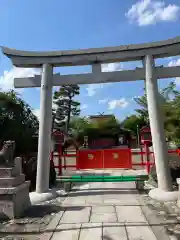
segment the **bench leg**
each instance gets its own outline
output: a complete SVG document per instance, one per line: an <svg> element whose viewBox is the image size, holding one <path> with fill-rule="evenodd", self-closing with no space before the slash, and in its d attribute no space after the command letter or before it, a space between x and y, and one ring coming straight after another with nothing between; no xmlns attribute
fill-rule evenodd
<svg viewBox="0 0 180 240"><path fill-rule="evenodd" d="M144 181L136 181L136 189L139 190L144 190L144 184L145 186Z"/></svg>
<svg viewBox="0 0 180 240"><path fill-rule="evenodd" d="M72 189L71 188L72 183L70 182L65 182L63 183L64 187L64 191L67 192L68 192Z"/></svg>

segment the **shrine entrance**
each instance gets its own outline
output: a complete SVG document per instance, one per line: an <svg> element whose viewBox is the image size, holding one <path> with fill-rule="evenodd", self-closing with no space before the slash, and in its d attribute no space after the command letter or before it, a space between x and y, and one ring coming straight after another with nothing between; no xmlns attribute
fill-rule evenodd
<svg viewBox="0 0 180 240"><path fill-rule="evenodd" d="M158 184L159 189L166 191L172 191L172 186L169 167L168 166L168 151L162 121L161 109L159 105L159 97L157 79L180 77L180 66L167 67L155 66L155 59L180 55L180 37L163 41L140 44L133 44L116 47L112 47L71 51L37 52L21 51L2 47L3 53L11 59L14 66L18 67L33 68L42 68L42 75L36 75L33 77L15 79L14 84L16 88L41 87L40 117L37 172L36 192L43 193L49 191L49 159L51 147L52 108L52 87L56 86L78 84L91 84L128 81L145 80L149 116L154 152L157 172ZM125 62L127 61L142 61L144 67L131 70L126 70L111 72L102 72L101 65L107 63ZM53 74L53 67L72 66L84 66L87 65L92 65L92 73L62 75L60 74ZM104 161L104 165L109 166L109 162ZM102 162L98 159L98 165ZM107 151L105 155L111 154Z"/></svg>

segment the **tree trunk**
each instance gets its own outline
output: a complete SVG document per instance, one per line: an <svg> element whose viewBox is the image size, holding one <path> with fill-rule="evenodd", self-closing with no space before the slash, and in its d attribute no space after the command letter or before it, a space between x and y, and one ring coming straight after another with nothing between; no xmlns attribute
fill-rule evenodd
<svg viewBox="0 0 180 240"><path fill-rule="evenodd" d="M71 113L71 107L72 99L73 98L69 97L68 111L67 119L66 130L68 133L70 123Z"/></svg>

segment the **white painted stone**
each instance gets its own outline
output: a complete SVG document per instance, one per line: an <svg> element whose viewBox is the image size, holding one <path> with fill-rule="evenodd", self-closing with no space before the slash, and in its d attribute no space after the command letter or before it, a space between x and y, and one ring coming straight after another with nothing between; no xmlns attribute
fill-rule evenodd
<svg viewBox="0 0 180 240"><path fill-rule="evenodd" d="M78 240L80 230L80 226L82 225L78 224L60 224L62 225L58 225L51 239L52 240Z"/></svg>
<svg viewBox="0 0 180 240"><path fill-rule="evenodd" d="M65 211L65 212L62 218L60 223L82 223L87 222L89 221L90 211L90 207L83 207L85 208L80 208L76 210L75 209L73 210L71 209L68 211L69 210Z"/></svg>
<svg viewBox="0 0 180 240"><path fill-rule="evenodd" d="M166 202L173 201L177 201L178 199L179 191L164 191L158 188L156 188L151 190L150 189L149 196L153 199L154 199L158 201Z"/></svg>
<svg viewBox="0 0 180 240"><path fill-rule="evenodd" d="M147 222L141 209L139 206L116 206L116 210L118 218L118 221L121 222L127 222L140 223Z"/></svg>
<svg viewBox="0 0 180 240"><path fill-rule="evenodd" d="M126 229L127 229L128 237L129 240L157 240L153 232L150 228L149 226L127 226Z"/></svg>
<svg viewBox="0 0 180 240"><path fill-rule="evenodd" d="M84 223L83 225L82 223L81 229L80 236L79 240L102 240L102 224L94 223Z"/></svg>
<svg viewBox="0 0 180 240"><path fill-rule="evenodd" d="M56 198L60 196L62 196L62 197L66 195L66 194L63 190L55 189L51 189L47 192L43 193L32 192L29 194L30 198L30 201L32 205L41 203L42 202L48 201Z"/></svg>

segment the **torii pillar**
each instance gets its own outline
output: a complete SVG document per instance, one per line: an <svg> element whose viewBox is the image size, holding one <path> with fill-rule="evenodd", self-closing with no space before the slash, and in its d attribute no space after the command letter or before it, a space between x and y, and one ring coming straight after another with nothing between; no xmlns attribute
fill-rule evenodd
<svg viewBox="0 0 180 240"><path fill-rule="evenodd" d="M159 96L157 79L155 73L153 56L149 55L147 55L144 62L145 68L145 82L147 98L148 108L149 117L152 139L155 158L156 170L158 182L158 188L167 192L172 190L172 183L170 174L170 170L168 164L168 150L167 145L165 140L164 127L164 120L159 101Z"/></svg>
<svg viewBox="0 0 180 240"><path fill-rule="evenodd" d="M48 191L49 189L49 175L50 163L49 158L50 160L51 140L52 118L52 89L53 73L53 69L52 65L48 64L44 64L42 67L41 94L40 92L40 120L39 129L38 150L37 172L36 187L36 192L39 193L43 193Z"/></svg>

